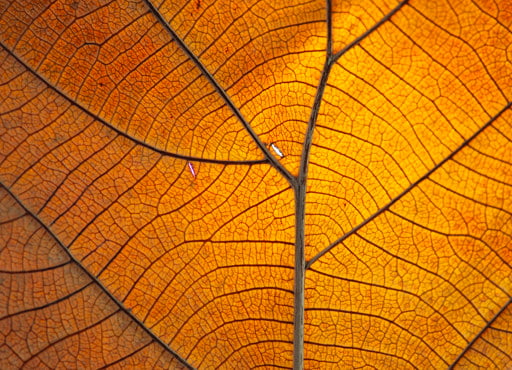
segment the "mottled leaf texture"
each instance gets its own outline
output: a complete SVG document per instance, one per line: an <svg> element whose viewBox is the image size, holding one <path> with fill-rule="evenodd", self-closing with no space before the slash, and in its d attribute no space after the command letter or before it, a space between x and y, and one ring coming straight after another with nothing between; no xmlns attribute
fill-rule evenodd
<svg viewBox="0 0 512 370"><path fill-rule="evenodd" d="M360 368L512 368L512 2L505 0L328 0L324 1L144 0L0 0L0 368L187 368L210 369L288 368L303 369Z"/></svg>

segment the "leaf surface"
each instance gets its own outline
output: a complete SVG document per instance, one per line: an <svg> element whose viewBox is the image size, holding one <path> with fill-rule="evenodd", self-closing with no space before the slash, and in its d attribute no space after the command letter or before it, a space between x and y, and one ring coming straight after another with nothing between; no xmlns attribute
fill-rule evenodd
<svg viewBox="0 0 512 370"><path fill-rule="evenodd" d="M20 1L0 2L0 364L2 368L45 367L324 368L372 366L379 368L507 367L511 365L512 261L512 79L512 8L507 1L378 1L241 2L223 1Z"/></svg>

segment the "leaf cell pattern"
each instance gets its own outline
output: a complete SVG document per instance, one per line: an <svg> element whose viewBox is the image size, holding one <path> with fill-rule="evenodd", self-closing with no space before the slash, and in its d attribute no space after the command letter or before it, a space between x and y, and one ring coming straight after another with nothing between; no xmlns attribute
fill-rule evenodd
<svg viewBox="0 0 512 370"><path fill-rule="evenodd" d="M365 366L399 368L509 367L512 363L512 20L512 5L506 1L463 0L407 1L295 1L39 0L0 1L0 368L160 367L165 368L348 368Z"/></svg>

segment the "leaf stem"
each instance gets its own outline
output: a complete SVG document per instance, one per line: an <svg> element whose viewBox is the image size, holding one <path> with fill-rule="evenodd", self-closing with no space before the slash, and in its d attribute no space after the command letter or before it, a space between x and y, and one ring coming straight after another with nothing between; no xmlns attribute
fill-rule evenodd
<svg viewBox="0 0 512 370"><path fill-rule="evenodd" d="M305 205L306 187L304 182L299 184L295 191L296 212L295 259L294 272L295 270L294 283L294 333L293 344L294 348L293 353L293 369L298 370L303 369L304 351L304 322L305 290Z"/></svg>
<svg viewBox="0 0 512 370"><path fill-rule="evenodd" d="M299 171L294 188L295 192L295 209L296 221L295 254L294 301L294 331L293 368L296 370L302 370L304 367L304 322L305 300L305 273L306 269L305 252L305 212L307 185L308 167L310 154L315 127L325 89L330 71L335 61L331 53L332 44L330 31L328 31L328 35L325 64L312 108L307 130L305 136ZM327 23L329 29L331 26L331 1L327 0Z"/></svg>

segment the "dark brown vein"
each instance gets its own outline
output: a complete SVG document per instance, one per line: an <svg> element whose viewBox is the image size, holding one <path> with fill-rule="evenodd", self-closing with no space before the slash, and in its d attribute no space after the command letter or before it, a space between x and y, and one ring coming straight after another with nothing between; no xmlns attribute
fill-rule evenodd
<svg viewBox="0 0 512 370"><path fill-rule="evenodd" d="M268 162L279 171L290 184L295 184L296 180L294 176L275 158L265 144L261 140L224 89L210 72L194 53L190 49L182 39L181 39L155 6L154 6L150 0L144 0L145 3L156 18L190 59L197 67L218 93L249 134L266 158L263 162Z"/></svg>
<svg viewBox="0 0 512 370"><path fill-rule="evenodd" d="M165 350L168 352L189 369L195 369L187 361L171 348L168 344L164 342L143 323L126 308L123 303L116 298L98 278L94 275L78 260L74 256L60 239L39 217L39 216L29 209L1 180L0 183L0 187L3 187L6 191L19 205L28 215L32 216L35 221L40 224L43 229L50 235L74 263L114 302L123 312L145 332L157 343Z"/></svg>
<svg viewBox="0 0 512 370"><path fill-rule="evenodd" d="M112 130L119 135L141 146L165 156L171 157L188 161L194 161L208 163L212 163L228 165L250 165L255 164L268 163L269 159L239 161L229 160L222 160L189 156L179 154L160 149L126 133L105 120L98 115L91 112L84 106L75 101L61 90L52 84L35 70L23 61L20 57L7 47L0 41L0 48L6 51L20 64L29 72L47 86L51 90L52 90L69 102L69 104L76 107L90 116L103 125Z"/></svg>

